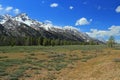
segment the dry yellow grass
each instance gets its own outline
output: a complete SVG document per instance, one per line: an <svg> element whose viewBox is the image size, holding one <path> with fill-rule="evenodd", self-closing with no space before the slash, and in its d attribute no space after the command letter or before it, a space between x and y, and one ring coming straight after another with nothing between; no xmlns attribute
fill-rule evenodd
<svg viewBox="0 0 120 80"><path fill-rule="evenodd" d="M77 62L75 67L71 69L67 68L61 71L61 73L57 80L120 80L120 63L113 62L113 59L118 58L120 58L120 51L116 50L111 50L107 51L107 50L103 52L108 54L105 55L102 55L102 54L97 57L92 59L85 63L83 63L79 61ZM110 51L112 53L106 53Z"/></svg>
<svg viewBox="0 0 120 80"><path fill-rule="evenodd" d="M60 51L59 49L59 52L55 51L50 52L48 51L40 51L42 50L35 51L30 53L28 52L6 53L2 53L1 52L0 57L3 57L0 60L1 61L12 59L18 60L16 59L24 60L23 63L14 64L11 66L6 68L6 72L10 74L13 74L18 69L22 66L26 66L29 67L24 69L27 69L23 71L22 76L18 77L18 80L120 80L120 62L115 62L114 59L120 59L120 50L109 49L95 50L80 50L78 49L76 50L68 51L70 50ZM0 76L0 80L13 80L11 79L5 75L6 76ZM63 66L57 69L58 68L53 65L58 65L67 64L67 66ZM63 61L64 62L59 62L59 60ZM4 55L5 56L7 57L4 58ZM29 62L26 62L27 61Z"/></svg>

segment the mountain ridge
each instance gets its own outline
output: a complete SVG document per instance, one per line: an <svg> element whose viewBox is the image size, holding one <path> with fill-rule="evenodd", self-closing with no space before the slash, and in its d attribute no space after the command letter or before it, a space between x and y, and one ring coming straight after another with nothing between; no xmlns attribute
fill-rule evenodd
<svg viewBox="0 0 120 80"><path fill-rule="evenodd" d="M89 42L92 41L99 43L103 43L102 42L96 39L94 39L90 37L86 34L81 32L74 28L70 26L67 26L63 28L60 28L56 27L50 23L39 22L39 21L31 19L31 17L30 19L26 13L22 13L14 17L10 15L1 15L0 18L0 35L2 35L12 37L17 37L15 38L21 37L25 37L29 36L36 37L43 37L51 39L69 40L72 41Z"/></svg>

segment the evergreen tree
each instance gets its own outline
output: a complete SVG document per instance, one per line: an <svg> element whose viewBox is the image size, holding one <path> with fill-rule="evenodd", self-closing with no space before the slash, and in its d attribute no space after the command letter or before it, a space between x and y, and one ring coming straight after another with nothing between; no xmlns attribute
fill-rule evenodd
<svg viewBox="0 0 120 80"><path fill-rule="evenodd" d="M48 44L47 38L44 38L43 42L43 46L47 46Z"/></svg>
<svg viewBox="0 0 120 80"><path fill-rule="evenodd" d="M51 40L51 45L54 46L55 46L55 40L53 40L55 39Z"/></svg>
<svg viewBox="0 0 120 80"><path fill-rule="evenodd" d="M108 47L112 48L115 43L115 40L113 36L110 36L110 37L107 43L108 45Z"/></svg>
<svg viewBox="0 0 120 80"><path fill-rule="evenodd" d="M30 37L26 37L25 40L25 46L29 46Z"/></svg>
<svg viewBox="0 0 120 80"><path fill-rule="evenodd" d="M61 40L57 39L53 42L55 42L55 45L60 45L60 41Z"/></svg>
<svg viewBox="0 0 120 80"><path fill-rule="evenodd" d="M10 44L12 47L16 45L16 41L15 38L11 38L10 43Z"/></svg>

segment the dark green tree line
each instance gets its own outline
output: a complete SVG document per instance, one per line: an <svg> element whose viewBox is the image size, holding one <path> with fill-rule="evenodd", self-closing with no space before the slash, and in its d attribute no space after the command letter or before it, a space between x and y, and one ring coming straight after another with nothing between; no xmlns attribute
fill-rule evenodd
<svg viewBox="0 0 120 80"><path fill-rule="evenodd" d="M0 36L0 46L30 46L34 45L49 46L64 45L89 45L87 44L95 45L95 43L93 42L82 42L78 41L64 40L56 39L52 39L41 37L29 37L31 36L26 37L22 37L18 38L5 36Z"/></svg>

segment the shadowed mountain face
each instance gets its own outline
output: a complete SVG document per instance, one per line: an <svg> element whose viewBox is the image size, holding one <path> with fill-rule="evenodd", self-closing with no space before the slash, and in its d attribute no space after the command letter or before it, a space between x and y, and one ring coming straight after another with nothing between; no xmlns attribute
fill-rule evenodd
<svg viewBox="0 0 120 80"><path fill-rule="evenodd" d="M18 15L14 17L13 17L9 15L4 15L0 16L0 35L2 36L17 37L15 38L24 37L28 37L26 36L35 37L41 37L53 39L68 40L74 41L87 42L91 41L91 40L96 42L100 42L100 41L93 39L86 34L84 33L79 32L77 29L69 28L57 28L53 25L52 25L49 23L44 23L34 20L33 20L26 15L28 14L23 13Z"/></svg>

